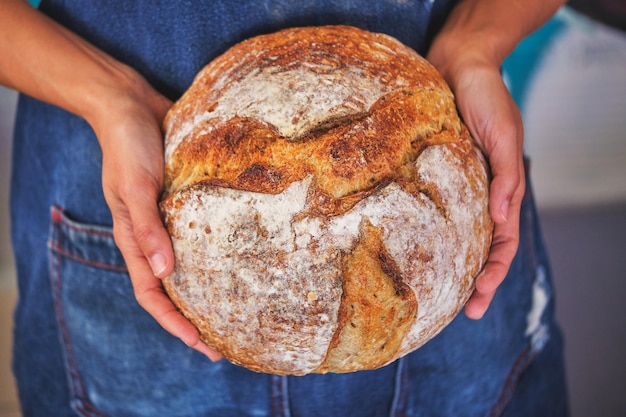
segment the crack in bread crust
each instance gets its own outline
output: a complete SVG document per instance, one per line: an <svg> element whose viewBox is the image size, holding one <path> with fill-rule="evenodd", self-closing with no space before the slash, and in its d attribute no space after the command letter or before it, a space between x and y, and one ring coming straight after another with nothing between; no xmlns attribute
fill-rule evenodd
<svg viewBox="0 0 626 417"><path fill-rule="evenodd" d="M359 238L354 249L343 255L343 290L337 329L330 343L327 356L316 372L325 372L340 369L349 372L367 368L378 368L392 361L401 347L402 341L410 329L417 315L418 305L414 291L406 284L401 271L387 251L382 239L382 231L371 224L367 219L363 219L360 228Z"/></svg>
<svg viewBox="0 0 626 417"><path fill-rule="evenodd" d="M315 178L315 188L329 200L340 200L348 196L354 204L356 195L363 199L382 184L407 179L406 184L415 177L413 165L420 153L429 146L455 141L461 128L458 116L442 109L454 109L450 98L433 91L416 92L401 90L388 93L378 99L367 112L322 121L297 141L290 141L279 135L274 127L253 119L237 117L211 129L201 124L190 133L193 140L183 141L174 152L167 170L166 183L167 194L171 194L189 185L204 182L237 189L276 194L282 192L290 184L312 174ZM338 214L337 209L348 209L353 205L330 201L335 210L323 214Z"/></svg>

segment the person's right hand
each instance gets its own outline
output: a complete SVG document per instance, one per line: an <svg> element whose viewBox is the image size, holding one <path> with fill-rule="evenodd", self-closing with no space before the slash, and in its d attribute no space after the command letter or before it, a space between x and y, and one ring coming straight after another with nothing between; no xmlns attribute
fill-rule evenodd
<svg viewBox="0 0 626 417"><path fill-rule="evenodd" d="M107 104L105 112L91 122L101 145L103 156L102 184L106 200L113 217L113 227L115 240L125 259L133 286L136 298L140 305L159 322L162 327L188 345L214 360L221 359L220 354L210 349L200 340L198 331L176 308L164 291L160 280L172 272L174 264L172 245L159 213L158 204L162 186L164 164L161 122L172 103L154 90L137 74L129 70L131 85L114 93L118 98Z"/></svg>
<svg viewBox="0 0 626 417"><path fill-rule="evenodd" d="M158 200L161 192L164 164L161 125L162 119L171 105L170 101L155 91L140 74L110 56L33 8L25 0L3 0L0 7L0 83L38 99L56 105L85 119L94 129L103 153L102 183L105 197L113 218L114 237L125 259L138 303L165 329L188 345L215 360L220 358L219 354L209 349L200 339L198 330L179 312L165 293L160 279L168 275L175 265L171 242L159 215Z"/></svg>

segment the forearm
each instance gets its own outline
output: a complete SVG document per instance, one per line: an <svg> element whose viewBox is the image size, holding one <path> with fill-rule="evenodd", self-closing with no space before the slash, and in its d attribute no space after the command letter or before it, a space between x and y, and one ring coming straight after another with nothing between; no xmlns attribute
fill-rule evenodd
<svg viewBox="0 0 626 417"><path fill-rule="evenodd" d="M86 119L93 124L106 110L105 106L118 105L120 98L143 88L141 78L130 68L120 63L36 10L23 0L4 0L0 6L0 83L4 85L65 109Z"/></svg>
<svg viewBox="0 0 626 417"><path fill-rule="evenodd" d="M442 72L448 72L448 67L455 58L468 52L481 55L480 59L486 60L489 64L499 66L522 39L538 28L552 16L565 1L561 0L462 0L455 8L434 41L428 56L429 60Z"/></svg>

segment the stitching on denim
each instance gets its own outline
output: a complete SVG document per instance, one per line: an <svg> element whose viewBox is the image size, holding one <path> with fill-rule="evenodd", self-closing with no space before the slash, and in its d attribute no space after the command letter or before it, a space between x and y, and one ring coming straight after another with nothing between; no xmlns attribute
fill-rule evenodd
<svg viewBox="0 0 626 417"><path fill-rule="evenodd" d="M88 259L78 256L64 249L61 244L54 242L50 242L49 247L54 251L63 256L84 264L102 269L106 269L111 270L118 272L128 272L127 268L122 266L113 265L101 262L92 261Z"/></svg>
<svg viewBox="0 0 626 417"><path fill-rule="evenodd" d="M87 417L95 416L100 417L105 417L107 416L99 412L85 401L84 389L74 354L69 333L65 319L62 304L62 285L61 272L62 256L57 253L51 255L51 261L53 264L53 268L51 276L54 299L54 305L56 318L59 329L59 336L63 349L66 374L72 398L76 399L80 403L74 403L74 408L83 414Z"/></svg>
<svg viewBox="0 0 626 417"><path fill-rule="evenodd" d="M64 314L62 303L62 280L61 273L63 258L64 256L62 252L53 250L55 246L62 246L62 235L58 230L60 221L58 208L53 207L52 218L52 232L49 241L50 253L49 251L50 276L55 314L57 323L59 330L59 337L63 352L67 379L73 401L69 404L77 411L81 413L86 417L108 417L100 412L87 402L85 396L85 392L78 368Z"/></svg>
<svg viewBox="0 0 626 417"><path fill-rule="evenodd" d="M93 406L81 399L79 404L76 405L76 410L80 412L86 416L87 417L108 417L108 416L102 413L93 407Z"/></svg>
<svg viewBox="0 0 626 417"><path fill-rule="evenodd" d="M58 241L49 241L49 247L60 254L80 263L98 268L127 273L128 271L127 266L94 261L77 255L65 249L63 243L59 237ZM82 234L113 239L112 233L93 230L87 227L80 227L71 223L71 220L67 219L64 214L65 212L63 208L54 205L51 210L52 212L52 223L58 227L66 228Z"/></svg>
<svg viewBox="0 0 626 417"><path fill-rule="evenodd" d="M65 227L71 230L85 234L95 236L99 236L113 239L113 233L108 231L102 230L94 230L94 228L82 226L77 225L71 220L66 217L64 209L58 206L52 206L53 213L52 217L54 223L61 223Z"/></svg>
<svg viewBox="0 0 626 417"><path fill-rule="evenodd" d="M75 396L82 391L82 387L75 384L74 373L72 370L74 369L72 357L67 347L70 343L69 333L65 325L64 315L61 302L62 286L60 277L61 261L57 254L51 254L50 258L51 284L54 304L55 316L59 330L59 340L62 346L66 372L71 395Z"/></svg>
<svg viewBox="0 0 626 417"><path fill-rule="evenodd" d="M493 407L487 416L488 417L498 417L503 413L506 407L513 396L519 381L524 372L536 357L538 353L537 351L533 350L531 345L528 345L514 363L499 395Z"/></svg>
<svg viewBox="0 0 626 417"><path fill-rule="evenodd" d="M274 375L270 375L270 397L271 399L273 416L278 417L282 416L282 401L280 401L280 391L277 385L279 384L278 377Z"/></svg>
<svg viewBox="0 0 626 417"><path fill-rule="evenodd" d="M288 396L287 377L285 376L271 375L271 381L270 385L271 389L271 397L273 416L278 417L289 417L291 415L288 404Z"/></svg>

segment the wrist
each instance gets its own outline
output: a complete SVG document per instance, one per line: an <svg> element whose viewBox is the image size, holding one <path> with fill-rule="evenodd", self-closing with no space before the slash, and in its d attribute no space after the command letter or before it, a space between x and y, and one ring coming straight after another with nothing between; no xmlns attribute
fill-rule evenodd
<svg viewBox="0 0 626 417"><path fill-rule="evenodd" d="M86 95L84 103L85 107L80 114L90 125L96 134L103 149L108 147L108 143L102 143L111 135L105 133L117 126L121 126L130 119L148 125L159 133L162 121L167 111L171 105L170 101L160 94L138 73L133 69L116 61L115 67L87 87L89 91Z"/></svg>
<svg viewBox="0 0 626 417"><path fill-rule="evenodd" d="M476 65L499 69L505 59L523 38L536 29L553 15L565 0L511 0L504 2L497 0L462 0L454 9L434 41L428 54L427 58L444 76L450 82L449 78L460 65Z"/></svg>
<svg viewBox="0 0 626 417"><path fill-rule="evenodd" d="M97 74L93 72L83 85L78 87L83 93L81 99L76 102L75 113L86 120L95 130L117 114L131 111L138 103L145 90L143 78L131 68L119 62L114 62Z"/></svg>
<svg viewBox="0 0 626 417"><path fill-rule="evenodd" d="M469 81L467 76L477 70L484 71L493 71L498 72L503 60L498 53L492 41L488 39L488 36L477 36L468 38L443 34L433 42L427 57L429 61L440 73L449 85L454 93L461 89L463 84Z"/></svg>

